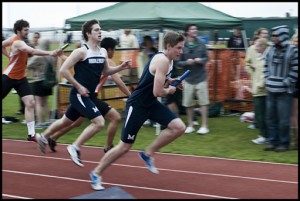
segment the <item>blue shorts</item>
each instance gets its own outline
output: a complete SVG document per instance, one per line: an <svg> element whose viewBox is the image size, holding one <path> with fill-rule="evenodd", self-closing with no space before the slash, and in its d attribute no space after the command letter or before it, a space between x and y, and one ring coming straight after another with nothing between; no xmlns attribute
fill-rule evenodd
<svg viewBox="0 0 300 201"><path fill-rule="evenodd" d="M178 118L176 114L171 111L168 107L158 101L154 101L156 102L150 106L146 107L136 101L135 101L128 103L127 101L126 106L126 119L125 119L123 127L121 136L121 140L125 143L133 144L136 138L136 136L139 130L147 119L149 119L158 123L162 125L163 126L167 127L170 122L174 119Z"/></svg>
<svg viewBox="0 0 300 201"><path fill-rule="evenodd" d="M82 116L88 118L90 121L98 116L102 115L101 113L95 104L92 98L88 97L81 96L79 93L70 93L69 97L70 99L70 104L65 114L67 118L68 118L73 121L75 121L80 117Z"/></svg>

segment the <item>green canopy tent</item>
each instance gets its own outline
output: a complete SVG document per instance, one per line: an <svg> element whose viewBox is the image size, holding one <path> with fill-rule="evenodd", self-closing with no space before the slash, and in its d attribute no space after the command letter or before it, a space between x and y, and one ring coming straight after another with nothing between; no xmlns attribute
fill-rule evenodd
<svg viewBox="0 0 300 201"><path fill-rule="evenodd" d="M133 29L178 29L183 30L186 24L193 23L197 25L198 29L223 29L242 28L242 21L238 18L236 18L211 8L197 2L140 2L121 2L108 7L91 12L71 18L65 20L65 24L68 28L69 31L76 30L80 30L83 23L88 20L95 19L99 20L101 24L101 28L104 30Z"/></svg>
<svg viewBox="0 0 300 201"><path fill-rule="evenodd" d="M66 31L76 31L81 30L81 27L84 22L92 19L96 19L100 21L101 29L106 30L133 29L156 29L160 30L159 39L160 43L159 46L159 50L162 50L162 31L165 29L184 30L185 25L191 23L196 24L199 30L214 30L223 29L242 28L242 20L206 6L198 2L120 2L108 7L90 12L88 13L71 18L65 20L65 27ZM245 31L243 31L244 44L247 44ZM216 33L215 39L218 38Z"/></svg>

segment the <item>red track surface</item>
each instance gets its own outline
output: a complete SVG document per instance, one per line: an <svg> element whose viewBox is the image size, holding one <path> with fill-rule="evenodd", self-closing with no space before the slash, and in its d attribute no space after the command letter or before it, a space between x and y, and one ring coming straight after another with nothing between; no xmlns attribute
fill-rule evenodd
<svg viewBox="0 0 300 201"><path fill-rule="evenodd" d="M223 199L233 198L244 199L298 199L298 165L281 164L245 161L184 155L156 153L155 158L156 165L160 172L158 175L150 173L139 158L136 151L131 151L107 169L103 176L104 187L118 186L137 199ZM66 199L94 192L90 186L89 171L94 168L103 155L103 149L98 147L92 147L82 146L81 151L81 157L85 166L81 168L74 164L70 159L64 144L59 144L57 148L58 152L53 153L48 149L45 155L41 155L37 149L35 143L31 142L2 139L2 199L14 198L55 199Z"/></svg>

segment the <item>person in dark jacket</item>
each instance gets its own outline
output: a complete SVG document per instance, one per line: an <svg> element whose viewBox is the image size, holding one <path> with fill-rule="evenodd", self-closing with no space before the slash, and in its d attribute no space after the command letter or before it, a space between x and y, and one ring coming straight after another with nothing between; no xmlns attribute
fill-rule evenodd
<svg viewBox="0 0 300 201"><path fill-rule="evenodd" d="M243 48L245 47L243 39L241 34L241 30L237 29L234 29L234 31L227 44L227 47L230 48Z"/></svg>
<svg viewBox="0 0 300 201"><path fill-rule="evenodd" d="M269 137L269 145L263 150L268 151L282 152L289 150L290 140L290 121L291 117L293 93L295 92L295 87L298 76L298 48L289 42L289 28L285 25L272 28L272 38L273 44L267 54L264 69L264 74L266 89L267 90L266 113L267 126Z"/></svg>

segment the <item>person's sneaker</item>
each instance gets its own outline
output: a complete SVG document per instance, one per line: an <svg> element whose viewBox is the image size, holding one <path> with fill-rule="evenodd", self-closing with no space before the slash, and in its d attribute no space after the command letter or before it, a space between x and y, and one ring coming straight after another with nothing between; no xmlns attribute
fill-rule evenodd
<svg viewBox="0 0 300 201"><path fill-rule="evenodd" d="M50 137L48 139L48 144L52 152L56 152L56 148L55 150L56 145L56 141L54 140Z"/></svg>
<svg viewBox="0 0 300 201"><path fill-rule="evenodd" d="M154 165L154 159L150 157L145 155L144 151L140 151L142 152L139 152L139 157L145 162L146 166L150 172L151 171L153 173L158 174L159 172Z"/></svg>
<svg viewBox="0 0 300 201"><path fill-rule="evenodd" d="M13 121L9 121L4 118L2 118L2 123L7 124L13 123L11 122Z"/></svg>
<svg viewBox="0 0 300 201"><path fill-rule="evenodd" d="M80 152L79 150L75 150L77 149L72 145L68 145L67 150L70 155L72 161L77 165L81 167L83 167L84 166L81 161L80 156Z"/></svg>
<svg viewBox="0 0 300 201"><path fill-rule="evenodd" d="M254 124L250 124L247 128L252 129L256 129L255 125Z"/></svg>
<svg viewBox="0 0 300 201"><path fill-rule="evenodd" d="M193 121L193 125L196 126L200 125L199 124L198 121Z"/></svg>
<svg viewBox="0 0 300 201"><path fill-rule="evenodd" d="M263 137L264 136L259 136L259 137L251 141L254 143L257 144L266 144L267 142L267 138Z"/></svg>
<svg viewBox="0 0 300 201"><path fill-rule="evenodd" d="M148 119L142 124L145 125L151 125L151 121Z"/></svg>
<svg viewBox="0 0 300 201"><path fill-rule="evenodd" d="M284 146L277 146L274 151L277 152L283 152L288 151L288 148Z"/></svg>
<svg viewBox="0 0 300 201"><path fill-rule="evenodd" d="M264 148L264 151L274 151L276 147L277 146L275 146L271 144L268 145L268 146Z"/></svg>
<svg viewBox="0 0 300 201"><path fill-rule="evenodd" d="M37 142L36 137L36 135L33 136L29 135L28 134L27 141Z"/></svg>
<svg viewBox="0 0 300 201"><path fill-rule="evenodd" d="M104 190L105 188L101 185L102 181L102 177L95 174L93 170L89 172L91 173L89 174L91 179L91 185L92 189L97 190Z"/></svg>
<svg viewBox="0 0 300 201"><path fill-rule="evenodd" d="M186 128L185 133L188 134L189 134L195 131L195 129L194 128L189 126L189 127Z"/></svg>
<svg viewBox="0 0 300 201"><path fill-rule="evenodd" d="M205 127L201 127L197 132L199 134L203 134L201 135L208 133L209 131L209 129Z"/></svg>
<svg viewBox="0 0 300 201"><path fill-rule="evenodd" d="M106 148L104 148L104 153L106 153L115 146L113 144L111 145Z"/></svg>
<svg viewBox="0 0 300 201"><path fill-rule="evenodd" d="M47 139L41 134L36 134L36 137L37 147L43 155L44 153L45 155L46 150L46 146L48 143Z"/></svg>

